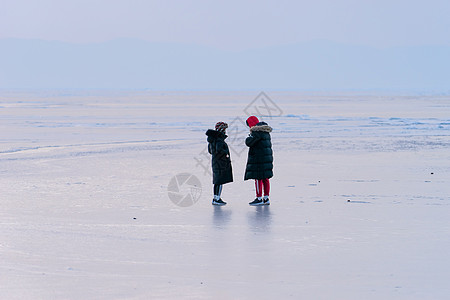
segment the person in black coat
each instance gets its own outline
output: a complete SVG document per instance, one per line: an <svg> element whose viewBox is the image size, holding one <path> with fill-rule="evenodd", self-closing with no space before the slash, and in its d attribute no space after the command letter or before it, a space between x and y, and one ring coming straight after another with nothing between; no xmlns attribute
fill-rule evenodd
<svg viewBox="0 0 450 300"><path fill-rule="evenodd" d="M214 205L225 205L227 204L221 199L222 185L233 181L232 167L231 165L230 152L227 144L224 140L227 138L226 129L229 125L223 122L218 122L215 126L215 130L209 129L206 132L208 144L208 151L212 156L212 173L213 171L214 197L212 203Z"/></svg>
<svg viewBox="0 0 450 300"><path fill-rule="evenodd" d="M246 138L245 143L249 147L248 158L244 178L244 180L255 179L256 199L248 204L252 205L269 205L270 182L269 179L273 177L273 153L270 132L271 134L272 129L266 122L259 122L258 117L252 116L247 119L246 123L250 128L250 135ZM264 192L264 198L263 195L263 190Z"/></svg>

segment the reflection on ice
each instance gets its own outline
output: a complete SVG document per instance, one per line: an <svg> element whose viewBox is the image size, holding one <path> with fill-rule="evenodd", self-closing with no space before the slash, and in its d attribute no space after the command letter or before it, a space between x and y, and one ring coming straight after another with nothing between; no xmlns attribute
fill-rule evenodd
<svg viewBox="0 0 450 300"><path fill-rule="evenodd" d="M229 224L231 220L232 210L228 208L220 206L213 206L213 219L212 221L214 226L219 229L225 229L228 224Z"/></svg>
<svg viewBox="0 0 450 300"><path fill-rule="evenodd" d="M256 206L254 211L251 211L247 213L248 224L252 230L260 232L266 232L270 230L270 228L272 221L272 215L270 210L270 206L269 206L263 205L265 206Z"/></svg>

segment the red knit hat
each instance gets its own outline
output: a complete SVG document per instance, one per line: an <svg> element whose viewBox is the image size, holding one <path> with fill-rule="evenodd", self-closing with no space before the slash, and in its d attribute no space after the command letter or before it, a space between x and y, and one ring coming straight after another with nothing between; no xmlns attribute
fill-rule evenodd
<svg viewBox="0 0 450 300"><path fill-rule="evenodd" d="M246 123L250 128L254 126L259 123L259 121L257 117L255 116L250 116L246 121Z"/></svg>

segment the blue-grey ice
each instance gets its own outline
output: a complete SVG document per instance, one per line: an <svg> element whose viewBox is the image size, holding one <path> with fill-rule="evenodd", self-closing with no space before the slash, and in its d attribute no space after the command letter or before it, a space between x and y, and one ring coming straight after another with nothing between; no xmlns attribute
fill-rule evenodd
<svg viewBox="0 0 450 300"><path fill-rule="evenodd" d="M220 93L94 92L90 94L49 92L28 94L3 91L0 97L0 258L0 299L427 299L445 299L449 296L450 200L450 97L355 95L328 95L274 92L268 94L284 112L279 116L266 116L264 120L271 125L275 160L270 207L252 207L247 204L254 199L254 183L243 180L247 150L244 141L248 129L240 121L246 117L243 109L257 96L250 93ZM223 207L212 207L212 187L204 132L218 121L225 121L235 126L228 131L235 182L224 185L222 197L229 204ZM180 206L171 201L168 189L171 178L187 172L198 178L201 187L179 184L178 194L186 195L192 192L192 205Z"/></svg>

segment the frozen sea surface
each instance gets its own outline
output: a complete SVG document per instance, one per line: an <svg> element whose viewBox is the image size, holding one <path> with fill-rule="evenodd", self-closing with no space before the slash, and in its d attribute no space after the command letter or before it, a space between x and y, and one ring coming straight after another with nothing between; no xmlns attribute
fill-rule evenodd
<svg viewBox="0 0 450 300"><path fill-rule="evenodd" d="M408 299L447 299L449 294L450 262L448 254L450 247L450 98L446 96L394 96L388 95L268 93L277 108L261 117L271 125L275 160L270 207L251 207L247 204L254 198L253 183L242 181L247 149L243 143L248 131L242 122L252 108L264 115L267 102L253 101L258 93L173 92L169 93L146 92L50 91L33 92L1 91L0 96L0 258L0 299ZM223 199L229 203L224 207L211 207L211 180L204 132L218 121L230 123L228 143L231 149L235 182L224 186ZM199 180L193 205L185 207L174 204L169 198L168 188L172 179L180 173L189 173ZM183 186L179 194L189 194L193 190Z"/></svg>

